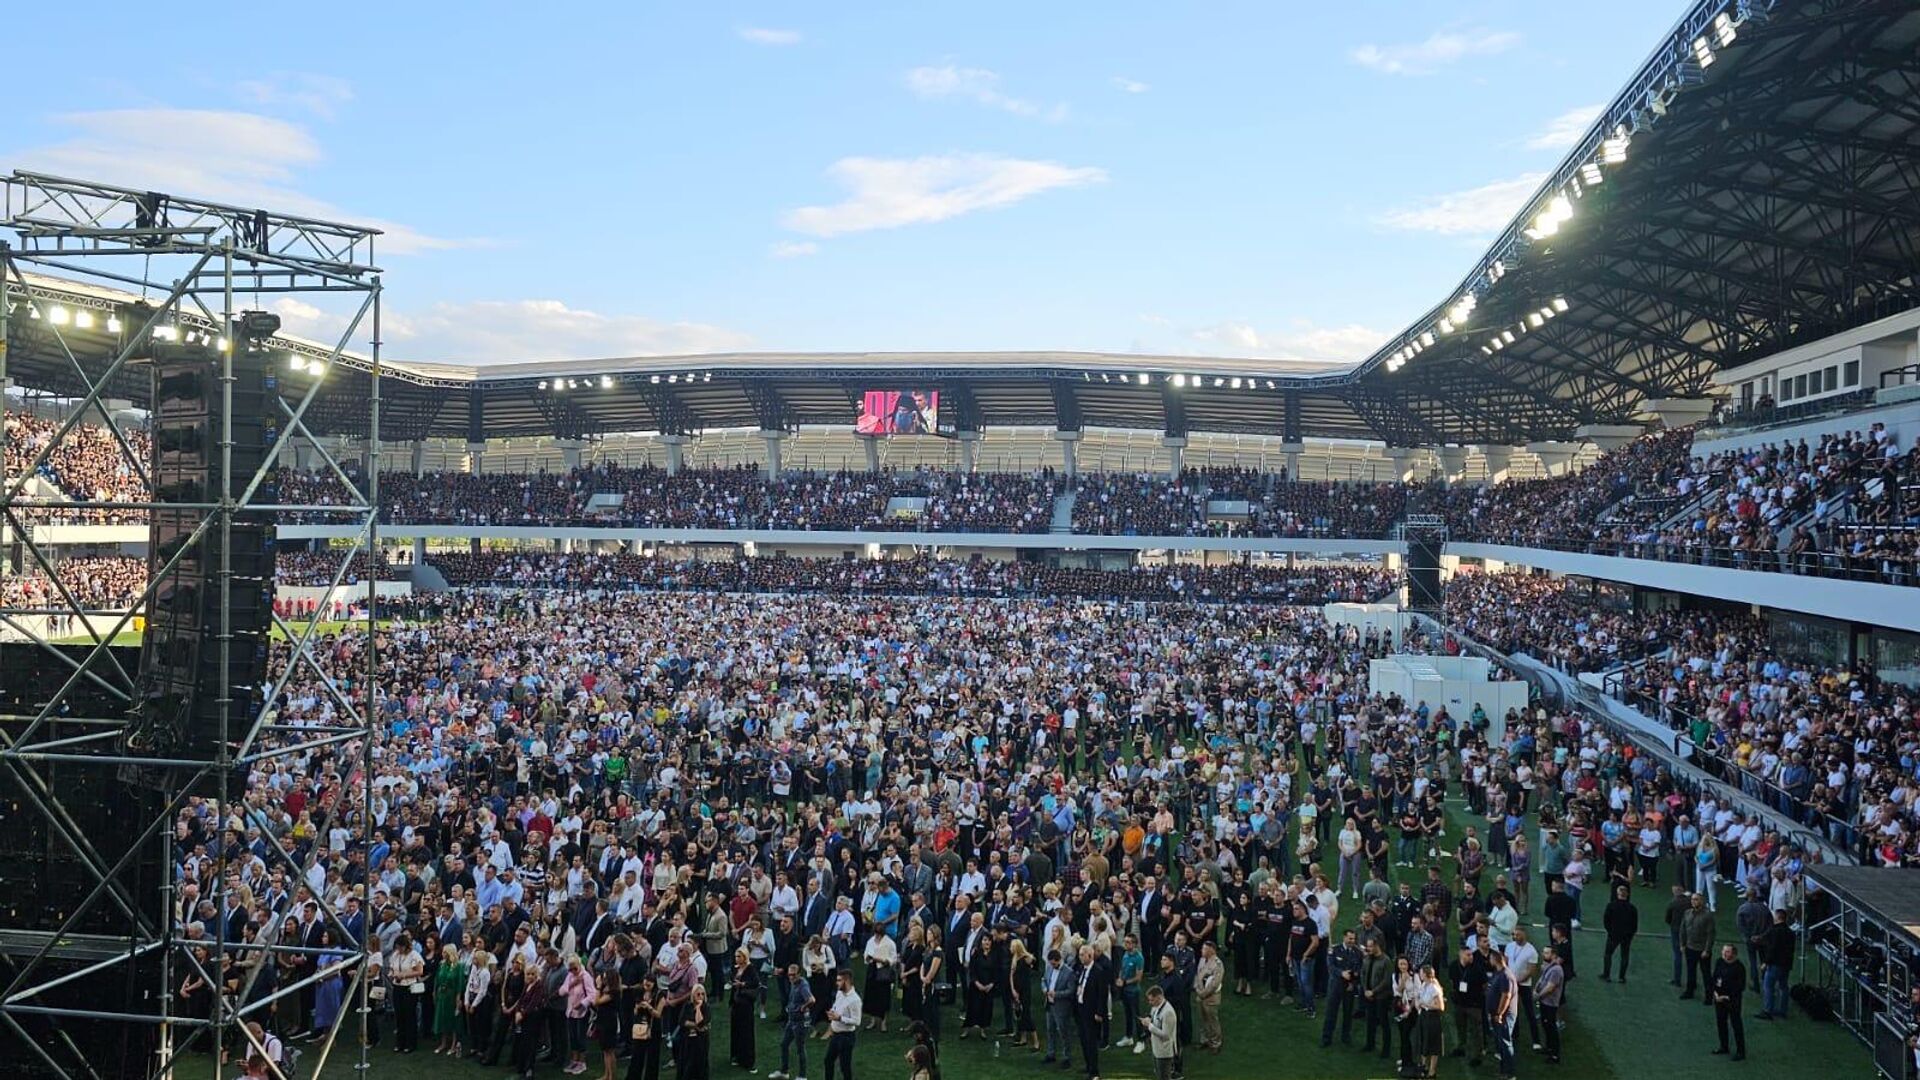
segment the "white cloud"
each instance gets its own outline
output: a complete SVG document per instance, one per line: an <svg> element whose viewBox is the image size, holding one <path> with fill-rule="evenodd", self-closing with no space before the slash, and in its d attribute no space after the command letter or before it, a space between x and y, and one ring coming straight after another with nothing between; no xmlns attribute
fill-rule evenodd
<svg viewBox="0 0 1920 1080"><path fill-rule="evenodd" d="M771 245L769 253L776 258L791 258L807 256L815 254L819 251L819 245L811 241L780 241Z"/></svg>
<svg viewBox="0 0 1920 1080"><path fill-rule="evenodd" d="M1146 92L1150 89L1150 85L1144 82L1121 76L1114 76L1111 81L1116 87L1126 93L1137 94Z"/></svg>
<svg viewBox="0 0 1920 1080"><path fill-rule="evenodd" d="M798 44L804 39L798 30L754 27L742 27L736 32L742 40L755 44L769 46L790 46Z"/></svg>
<svg viewBox="0 0 1920 1080"><path fill-rule="evenodd" d="M343 78L321 74L280 72L263 79L241 81L237 87L240 96L251 104L272 107L289 107L299 109L325 120L332 120L340 108L355 98L351 84Z"/></svg>
<svg viewBox="0 0 1920 1080"><path fill-rule="evenodd" d="M1327 327L1318 326L1307 320L1298 320L1291 328L1280 332L1264 332L1245 322L1232 321L1196 329L1190 332L1190 338L1202 351L1238 356L1268 358L1305 365L1332 366L1356 363L1369 355L1389 337L1388 333L1356 324Z"/></svg>
<svg viewBox="0 0 1920 1080"><path fill-rule="evenodd" d="M1445 234L1488 234L1497 232L1510 222L1544 181L1546 173L1531 172L1506 180L1498 181L1467 190L1430 197L1418 203L1386 212L1376 219L1378 223L1392 229Z"/></svg>
<svg viewBox="0 0 1920 1080"><path fill-rule="evenodd" d="M1367 43L1351 51L1351 61L1371 69L1393 75L1426 75L1443 66L1471 57L1492 55L1508 50L1519 43L1520 35L1512 32L1480 30L1440 31L1419 42L1382 45Z"/></svg>
<svg viewBox="0 0 1920 1080"><path fill-rule="evenodd" d="M1571 109L1556 117L1526 142L1528 148L1546 150L1566 150L1574 146L1588 131L1604 109L1602 103Z"/></svg>
<svg viewBox="0 0 1920 1080"><path fill-rule="evenodd" d="M1107 173L1098 167L1073 167L1050 161L1018 159L986 154L952 154L903 159L845 157L830 167L829 174L850 192L847 198L837 204L799 207L785 214L781 223L790 230L819 237L941 221L972 212L1007 206L1052 189L1077 187L1106 181Z"/></svg>
<svg viewBox="0 0 1920 1080"><path fill-rule="evenodd" d="M303 125L247 112L158 108L67 113L53 118L72 133L66 142L12 153L10 165L201 199L383 229L375 245L378 254L412 254L430 250L478 246L482 241L437 238L403 225L350 212L299 190L295 185L299 171L323 160L320 144Z"/></svg>
<svg viewBox="0 0 1920 1080"><path fill-rule="evenodd" d="M748 347L753 339L743 333L704 323L663 320L631 313L609 314L573 307L555 298L441 303L417 312L391 308L383 312L382 330L389 357L464 364L551 359L580 359L646 355L669 355L734 351ZM349 318L290 297L272 304L288 333L331 345L337 341ZM351 347L363 350L371 328L363 322Z"/></svg>
<svg viewBox="0 0 1920 1080"><path fill-rule="evenodd" d="M911 69L906 76L906 84L913 93L925 99L962 99L1017 115L1059 122L1066 118L1068 111L1066 104L1046 106L1002 93L999 88L1000 76L991 70L959 67L953 64L937 66L922 66Z"/></svg>

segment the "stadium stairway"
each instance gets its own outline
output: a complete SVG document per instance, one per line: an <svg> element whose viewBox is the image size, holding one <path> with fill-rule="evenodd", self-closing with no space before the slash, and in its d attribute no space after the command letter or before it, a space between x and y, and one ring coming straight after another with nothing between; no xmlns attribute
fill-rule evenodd
<svg viewBox="0 0 1920 1080"><path fill-rule="evenodd" d="M451 586L438 567L428 563L420 563L409 567L409 579L416 592L446 592Z"/></svg>
<svg viewBox="0 0 1920 1080"><path fill-rule="evenodd" d="M1051 534L1070 534L1073 530L1072 526L1073 510L1077 492L1071 488L1056 497L1050 527Z"/></svg>

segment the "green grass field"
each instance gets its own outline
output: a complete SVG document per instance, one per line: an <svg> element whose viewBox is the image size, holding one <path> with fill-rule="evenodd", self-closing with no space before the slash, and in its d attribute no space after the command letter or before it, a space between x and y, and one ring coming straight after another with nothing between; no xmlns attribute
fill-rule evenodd
<svg viewBox="0 0 1920 1080"><path fill-rule="evenodd" d="M1527 1048L1525 1021L1519 1023L1519 1070L1522 1077L1555 1076L1600 1080L1690 1080L1739 1072L1773 1079L1871 1075L1869 1052L1838 1025L1814 1023L1797 1014L1786 1022L1758 1022L1758 991L1747 996L1749 1061L1737 1065L1709 1053L1716 1045L1713 1011L1696 1001L1681 1001L1668 983L1672 967L1662 918L1668 890L1636 889L1645 931L1636 946L1632 981L1625 985L1597 980L1603 936L1594 927L1575 935L1576 978L1569 990L1562 1064L1556 1068ZM1319 1048L1319 1023L1273 1001L1228 996L1222 1006L1225 1047L1219 1055L1188 1054L1188 1076L1285 1080L1369 1080L1394 1076L1393 1064L1359 1052L1365 1024L1356 1022L1355 1048ZM1039 1065L1039 1056L1005 1042L996 1055L992 1042L957 1041L958 1018L949 1008L942 1051L943 1076L949 1080L1011 1080L1067 1073ZM373 1075L408 1080L508 1075L507 1068L489 1069L432 1055L429 1044L410 1057L392 1053L389 1023L386 1042L370 1051ZM855 1075L864 1078L904 1078L905 1035L860 1034ZM1102 1055L1102 1076L1115 1080L1153 1077L1152 1057L1116 1051ZM720 1007L712 1039L715 1077L747 1075L728 1066L725 1006ZM778 1066L778 1027L768 1023L759 1038L760 1075ZM328 1080L348 1080L358 1057L343 1041L324 1072ZM1445 1058L1441 1066L1442 1077L1495 1077L1492 1060L1470 1070L1462 1059ZM1736 905L1721 897L1722 940L1736 939L1731 916ZM811 1078L823 1077L824 1042L809 1044ZM1591 893L1584 898L1590 928L1597 924L1601 901ZM1457 802L1451 807L1454 833L1468 822ZM1395 883L1405 874L1418 885L1426 871L1395 869ZM1343 905L1342 924L1357 917L1357 904ZM557 1066L542 1066L540 1076L561 1076ZM598 1059L592 1059L587 1078L598 1076ZM1537 923L1541 894L1536 890L1533 923ZM1533 932L1536 941L1546 940L1544 927Z"/></svg>

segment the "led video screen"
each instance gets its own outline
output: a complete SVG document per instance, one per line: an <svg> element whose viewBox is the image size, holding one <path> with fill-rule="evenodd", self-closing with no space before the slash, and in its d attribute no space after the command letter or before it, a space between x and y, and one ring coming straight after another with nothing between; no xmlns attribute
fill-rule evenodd
<svg viewBox="0 0 1920 1080"><path fill-rule="evenodd" d="M856 424L856 433L866 435L889 435L934 434L938 429L939 395L937 391L918 389L899 390L869 390L863 394L860 414Z"/></svg>

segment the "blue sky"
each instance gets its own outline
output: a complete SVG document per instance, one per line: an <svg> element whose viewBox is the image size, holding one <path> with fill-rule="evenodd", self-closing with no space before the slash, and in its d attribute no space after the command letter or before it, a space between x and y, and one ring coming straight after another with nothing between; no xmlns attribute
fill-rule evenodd
<svg viewBox="0 0 1920 1080"><path fill-rule="evenodd" d="M551 5L470 4L201 5L192 23L118 1L82 21L142 28L76 39L73 12L36 4L9 13L9 38L71 45L12 49L0 164L385 225L390 356L462 362L739 349L1082 349L1354 360L1442 297L1683 10L1674 0L1612 0L1603 19L1592 6L1488 1L1472 3ZM336 313L288 303L288 327L319 335Z"/></svg>

